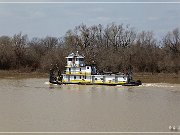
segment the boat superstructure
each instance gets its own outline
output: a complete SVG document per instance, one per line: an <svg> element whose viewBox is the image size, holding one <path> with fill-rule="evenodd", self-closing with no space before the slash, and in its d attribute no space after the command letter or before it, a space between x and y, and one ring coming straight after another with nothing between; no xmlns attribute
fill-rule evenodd
<svg viewBox="0 0 180 135"><path fill-rule="evenodd" d="M80 55L77 51L76 53L72 53L70 54L66 57L67 63L65 72L63 74L59 74L59 72L57 76L54 75L54 70L51 69L50 72L50 83L61 84L74 84L99 85L123 85L130 84L132 78L130 74L126 74L122 73L118 74L106 73L98 73L96 68L95 65L86 65L84 61L84 56ZM132 84L136 85L140 85L140 82L135 82Z"/></svg>

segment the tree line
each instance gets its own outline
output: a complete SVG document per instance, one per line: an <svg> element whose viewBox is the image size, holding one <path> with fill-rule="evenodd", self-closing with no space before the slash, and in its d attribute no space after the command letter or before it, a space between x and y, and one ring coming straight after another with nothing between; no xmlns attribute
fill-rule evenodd
<svg viewBox="0 0 180 135"><path fill-rule="evenodd" d="M77 26L72 30L67 31L63 37L51 37L39 38L35 37L30 40L26 34L18 33L11 37L9 36L0 36L0 70L13 70L38 71L47 71L51 68L51 64L57 64L62 72L65 69L66 61L65 57L70 53L74 52L79 51L79 53L85 56L85 62L90 65L95 63L100 73L101 72L106 72L110 71L115 72L124 72L130 68L132 68L134 72L144 72L159 73L163 72L168 73L178 73L180 70L180 32L178 28L176 28L166 34L161 40L157 40L154 35L152 31L148 31L136 32L134 28L130 27L130 25L122 25L124 24L117 25L113 23L106 26L100 25L87 26L83 24Z"/></svg>

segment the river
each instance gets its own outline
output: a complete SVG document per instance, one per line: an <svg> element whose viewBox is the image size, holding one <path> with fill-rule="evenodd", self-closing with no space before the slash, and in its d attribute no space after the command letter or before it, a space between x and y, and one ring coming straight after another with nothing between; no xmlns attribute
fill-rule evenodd
<svg viewBox="0 0 180 135"><path fill-rule="evenodd" d="M0 132L173 132L169 130L169 126L173 126L180 127L180 84L156 83L146 83L141 86L135 87L113 86L97 86L89 85L85 86L81 85L64 85L60 86L47 84L48 79L44 78L35 78L21 79L8 78L4 79L0 79ZM176 131L180 133L180 130Z"/></svg>

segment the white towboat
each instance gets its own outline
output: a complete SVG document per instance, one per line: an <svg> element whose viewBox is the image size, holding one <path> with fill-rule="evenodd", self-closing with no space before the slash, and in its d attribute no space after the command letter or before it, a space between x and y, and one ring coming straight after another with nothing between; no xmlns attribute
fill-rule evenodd
<svg viewBox="0 0 180 135"><path fill-rule="evenodd" d="M50 70L50 75L49 82L53 84L72 84L91 85L113 85L111 86L117 85L132 86L136 86L141 85L141 81L140 80L136 81L133 81L130 73L128 74L121 73L117 74L107 73L98 73L96 67L93 65L85 65L84 58L84 57L77 52L78 53L73 53L69 54L66 58L67 59L67 63L65 73L61 74L60 73L57 66L51 69ZM57 75L55 75L55 73L57 70Z"/></svg>

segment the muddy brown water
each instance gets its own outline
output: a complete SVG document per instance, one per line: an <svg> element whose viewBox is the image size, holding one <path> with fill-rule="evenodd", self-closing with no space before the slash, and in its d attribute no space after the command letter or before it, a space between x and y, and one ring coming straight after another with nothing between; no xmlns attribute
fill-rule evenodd
<svg viewBox="0 0 180 135"><path fill-rule="evenodd" d="M156 83L146 83L141 86L137 87L111 86L98 86L66 85L59 86L53 85L48 85L46 78L40 78L18 79L8 78L6 79L0 79L0 132L171 132L168 127L171 125L180 126L180 84Z"/></svg>

